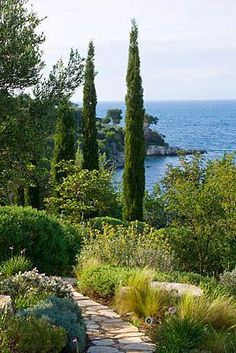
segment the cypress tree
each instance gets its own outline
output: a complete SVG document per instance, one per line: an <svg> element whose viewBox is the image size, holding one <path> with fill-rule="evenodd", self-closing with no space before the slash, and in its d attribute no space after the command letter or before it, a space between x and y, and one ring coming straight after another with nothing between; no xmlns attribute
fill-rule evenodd
<svg viewBox="0 0 236 353"><path fill-rule="evenodd" d="M145 176L144 161L145 155L143 122L144 124L144 109L143 94L142 81L140 73L140 61L138 43L138 28L136 22L132 19L132 26L130 34L129 54L128 65L126 80L127 85L126 104L125 133L125 166L123 178L124 206L123 214L125 220L130 221L136 220L143 221L143 202L145 187Z"/></svg>
<svg viewBox="0 0 236 353"><path fill-rule="evenodd" d="M54 186L55 185L61 182L64 175L64 173L60 171L60 168L57 164L63 161L75 160L76 150L76 138L75 117L73 109L70 107L68 102L61 103L61 104L58 108L58 112L56 128L56 132L54 138L54 151L52 163L51 170Z"/></svg>
<svg viewBox="0 0 236 353"><path fill-rule="evenodd" d="M98 144L97 139L96 116L96 111L97 99L95 85L94 81L96 73L95 74L94 59L95 51L93 42L91 41L89 44L88 52L85 69L85 79L83 93L83 122L82 131L83 137L82 141L83 161L82 165L83 169L93 170L94 169L99 169Z"/></svg>

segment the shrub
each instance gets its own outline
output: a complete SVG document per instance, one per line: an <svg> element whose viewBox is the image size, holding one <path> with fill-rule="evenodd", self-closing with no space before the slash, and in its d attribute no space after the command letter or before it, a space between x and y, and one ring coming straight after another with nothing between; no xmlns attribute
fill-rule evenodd
<svg viewBox="0 0 236 353"><path fill-rule="evenodd" d="M76 337L78 344L79 352L83 351L85 347L86 331L85 325L82 317L80 308L76 303L69 299L64 299L55 297L51 297L46 300L31 308L21 311L20 315L28 317L44 318L48 322L56 326L64 329L67 334L66 348L62 352L71 352L74 347L74 340Z"/></svg>
<svg viewBox="0 0 236 353"><path fill-rule="evenodd" d="M121 283L125 285L129 277L133 274L135 270L131 270L126 268L117 267L109 265L100 265L96 266L93 266L82 269L79 276L79 282L78 280L79 289L84 293L92 296L96 296L109 299L113 297L116 289Z"/></svg>
<svg viewBox="0 0 236 353"><path fill-rule="evenodd" d="M144 199L144 219L147 224L158 229L163 228L166 226L167 222L167 215L164 209L164 201L163 194L159 185L157 184L156 184L153 189L152 193L146 191Z"/></svg>
<svg viewBox="0 0 236 353"><path fill-rule="evenodd" d="M85 169L81 169L77 166L71 166L71 174L64 178L63 182L57 187L57 196L49 198L47 201L49 211L53 213L61 216L65 219L73 223L79 223L83 220L100 216L110 215L112 216L119 206L117 200L117 196L112 181L112 174L106 170L94 170L90 171Z"/></svg>
<svg viewBox="0 0 236 353"><path fill-rule="evenodd" d="M194 298L193 296L187 295L181 298L179 302L177 310L178 316L181 320L186 319L192 319L200 322L200 321L211 326L217 330L231 330L236 324L236 304L234 298L231 297L221 296L214 298L202 295L201 297Z"/></svg>
<svg viewBox="0 0 236 353"><path fill-rule="evenodd" d="M134 319L144 319L150 317L156 320L164 316L166 310L174 301L172 295L165 290L161 289L153 288L152 289L151 282L153 278L153 272L145 270L136 273L128 279L127 286L126 288L119 288L116 293L115 300L116 306L119 312L123 314L131 313Z"/></svg>
<svg viewBox="0 0 236 353"><path fill-rule="evenodd" d="M157 353L187 353L194 352L193 350L197 348L201 348L203 344L205 338L206 326L201 322L195 321L190 318L186 318L180 321L177 317L173 316L166 320L164 324L160 325L157 331Z"/></svg>
<svg viewBox="0 0 236 353"><path fill-rule="evenodd" d="M19 303L20 307L26 303L28 305L33 304L46 296L53 295L60 297L71 297L71 293L68 287L60 278L56 277L49 277L43 274L41 274L35 269L28 272L20 273L9 278L4 280L0 281L0 294L10 295L15 306Z"/></svg>
<svg viewBox="0 0 236 353"><path fill-rule="evenodd" d="M19 353L60 353L65 345L66 339L66 335L64 329L49 324L46 320L42 319L38 320L38 319L32 317L25 319L18 317L13 316L13 317L1 320L0 327L0 351L5 353L12 353L10 352Z"/></svg>
<svg viewBox="0 0 236 353"><path fill-rule="evenodd" d="M138 267L143 268L147 266L155 269L167 271L171 269L172 263L172 257L168 247L163 239L162 231L158 231L145 225L141 231L140 229L140 223L133 222L127 227L120 225L115 227L108 225L104 225L102 231L91 229L90 236L85 241L84 246L78 258L78 262L82 266L86 263L87 259L95 258L101 262L101 263L128 267Z"/></svg>
<svg viewBox="0 0 236 353"><path fill-rule="evenodd" d="M102 231L105 225L109 225L115 227L119 225L128 226L128 222L123 221L119 219L110 217L97 217L90 219L87 223L87 227L91 229L95 229L101 231Z"/></svg>
<svg viewBox="0 0 236 353"><path fill-rule="evenodd" d="M234 156L224 156L222 160L206 161L202 157L198 155L189 160L189 158L181 158L179 166L175 167L171 166L168 171L164 181L165 193L165 207L168 214L168 222L169 228L166 229L166 235L169 240L169 243L175 255L175 261L181 270L205 273L212 275L213 273L220 274L226 267L231 269L235 266L236 252L235 234L236 214L236 205L235 201L236 189L236 166L234 162Z"/></svg>
<svg viewBox="0 0 236 353"><path fill-rule="evenodd" d="M225 286L235 295L236 295L236 268L231 271L226 271L222 274L220 276L220 283Z"/></svg>
<svg viewBox="0 0 236 353"><path fill-rule="evenodd" d="M65 272L68 268L70 262L67 242L69 229L67 228L56 220L48 216L45 212L36 210L29 207L15 207L0 207L0 261L9 257L9 248L14 248L14 253L20 253L21 250L25 249L26 255L32 262L34 267L37 267L40 271L49 274L60 274ZM65 233L67 234L65 239Z"/></svg>
<svg viewBox="0 0 236 353"><path fill-rule="evenodd" d="M23 256L15 256L1 263L0 268L0 274L4 277L10 277L20 272L30 271L28 270L32 269L32 264L30 260Z"/></svg>
<svg viewBox="0 0 236 353"><path fill-rule="evenodd" d="M217 332L216 330L209 328L207 333L206 340L204 345L204 349L208 352L215 353L225 353L236 352L236 337L235 333L231 333L223 331L221 331Z"/></svg>

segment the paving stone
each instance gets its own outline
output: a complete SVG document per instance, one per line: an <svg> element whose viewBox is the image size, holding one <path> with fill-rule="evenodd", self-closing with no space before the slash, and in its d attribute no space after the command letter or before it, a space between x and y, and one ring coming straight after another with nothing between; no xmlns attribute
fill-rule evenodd
<svg viewBox="0 0 236 353"><path fill-rule="evenodd" d="M127 338L122 338L118 340L119 345L131 344L142 343L144 342L142 338L143 337L125 337Z"/></svg>
<svg viewBox="0 0 236 353"><path fill-rule="evenodd" d="M112 339L96 339L98 340L93 340L92 343L93 345L100 346L114 346L115 348L115 341Z"/></svg>
<svg viewBox="0 0 236 353"><path fill-rule="evenodd" d="M114 339L119 339L129 337L141 337L145 336L143 332L127 332L125 333L120 333L114 336Z"/></svg>
<svg viewBox="0 0 236 353"><path fill-rule="evenodd" d="M149 343L130 343L132 344L123 345L122 348L123 349L126 351L130 351L135 350L139 352L149 351L153 351L154 353L155 347L155 346Z"/></svg>
<svg viewBox="0 0 236 353"><path fill-rule="evenodd" d="M88 349L88 353L119 353L122 352L118 349L114 347L106 346L93 346Z"/></svg>
<svg viewBox="0 0 236 353"><path fill-rule="evenodd" d="M77 292L73 291L74 298L82 310L83 315L87 328L87 333L92 344L87 353L152 353L156 350L154 345L146 342L147 337L135 327L129 323L122 320L119 315L112 310L105 306L100 304ZM69 284L73 282L69 280Z"/></svg>

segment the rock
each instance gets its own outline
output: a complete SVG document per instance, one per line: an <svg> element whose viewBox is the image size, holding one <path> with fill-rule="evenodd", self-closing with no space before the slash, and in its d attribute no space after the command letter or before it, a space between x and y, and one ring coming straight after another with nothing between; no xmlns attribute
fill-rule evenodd
<svg viewBox="0 0 236 353"><path fill-rule="evenodd" d="M154 344L146 343L133 343L125 345L121 348L125 350L125 351L129 350L127 351L131 350L130 351L134 350L138 352L144 352L149 351L154 352L155 350L155 346Z"/></svg>
<svg viewBox="0 0 236 353"><path fill-rule="evenodd" d="M116 348L108 346L93 346L88 349L88 353L120 353L120 351Z"/></svg>
<svg viewBox="0 0 236 353"><path fill-rule="evenodd" d="M201 149L192 149L184 150L178 147L163 146L153 145L149 145L147 149L146 154L148 156L178 156L180 153L184 155L190 155L196 153L202 153L200 154L206 153L206 151Z"/></svg>
<svg viewBox="0 0 236 353"><path fill-rule="evenodd" d="M194 296L197 297L202 295L203 293L202 289L196 286L192 285L179 283L161 282L154 281L150 284L155 288L160 288L168 291L169 292L174 291L179 296L181 296L185 294L189 294Z"/></svg>

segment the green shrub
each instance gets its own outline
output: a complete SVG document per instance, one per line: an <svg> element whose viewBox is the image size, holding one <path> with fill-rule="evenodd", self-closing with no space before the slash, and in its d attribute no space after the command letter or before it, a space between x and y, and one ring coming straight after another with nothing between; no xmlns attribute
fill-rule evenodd
<svg viewBox="0 0 236 353"><path fill-rule="evenodd" d="M82 224L70 225L72 224L65 222L67 223L63 223L63 228L64 236L66 240L67 244L67 249L69 257L69 263L70 267L69 269L71 272L71 268L75 265L77 255L80 254L82 246L85 238L88 237L88 233L89 233L86 227Z"/></svg>
<svg viewBox="0 0 236 353"><path fill-rule="evenodd" d="M32 264L30 260L23 256L15 256L1 263L0 268L0 274L4 277L10 277L20 272L30 271L28 270L32 269Z"/></svg>
<svg viewBox="0 0 236 353"><path fill-rule="evenodd" d="M6 320L2 319L0 325L0 351L6 353L60 353L65 345L66 339L66 334L64 329L49 324L46 320L42 319L39 320L35 318L31 317L26 319L14 316L10 318L8 317Z"/></svg>
<svg viewBox="0 0 236 353"><path fill-rule="evenodd" d="M105 225L101 231L94 229L90 230L90 236L85 241L84 246L78 258L79 263L82 267L89 259L94 258L101 262L101 263L134 268L138 267L142 268L147 267L154 268L163 271L167 271L171 269L172 265L172 256L167 245L163 239L162 230L158 231L140 222L133 222L127 227L120 225L115 226Z"/></svg>
<svg viewBox="0 0 236 353"><path fill-rule="evenodd" d="M226 271L221 275L220 276L220 283L225 286L235 295L236 295L236 268L231 271Z"/></svg>
<svg viewBox="0 0 236 353"><path fill-rule="evenodd" d="M34 270L27 272L17 274L9 278L0 281L0 294L10 295L12 299L14 305L17 309L18 305L21 307L27 305L31 305L38 301L46 296L55 295L58 297L71 297L71 293L68 287L60 278L56 277L49 277L43 274L40 274L35 268Z"/></svg>
<svg viewBox="0 0 236 353"><path fill-rule="evenodd" d="M97 217L90 219L87 223L87 227L91 229L95 229L101 231L103 230L104 225L109 225L114 227L119 225L128 226L128 222L123 221L119 219L110 217Z"/></svg>
<svg viewBox="0 0 236 353"><path fill-rule="evenodd" d="M64 329L67 335L66 347L62 352L71 352L74 347L74 343L73 341L76 337L78 344L79 352L83 351L85 347L86 334L86 330L79 306L73 301L69 299L64 299L55 297L51 297L46 300L31 308L21 311L20 314L26 317L30 317L43 318L48 322L56 326Z"/></svg>
<svg viewBox="0 0 236 353"><path fill-rule="evenodd" d="M186 319L192 319L200 322L200 321L210 326L219 331L222 330L231 330L235 327L236 323L236 306L235 299L231 297L221 296L211 298L211 297L203 295L200 297L194 297L190 295L186 295L181 298L178 304L177 309L178 316L181 320Z"/></svg>
<svg viewBox="0 0 236 353"><path fill-rule="evenodd" d="M175 263L178 269L186 271L198 272L202 274L220 274L223 270L227 268L231 269L235 267L236 251L235 233L236 217L236 204L235 200L236 190L236 165L234 161L234 154L225 156L220 160L206 161L203 156L197 155L191 158L181 157L179 166L170 166L163 182L165 194L164 196L165 208L168 214L168 226L165 231L165 233L175 257Z"/></svg>
<svg viewBox="0 0 236 353"><path fill-rule="evenodd" d="M195 321L190 318L188 318L181 320L174 316L172 316L164 322L164 324L160 325L157 332L157 353L187 353L194 352L193 350L197 348L201 348L205 339L206 327L202 322Z"/></svg>
<svg viewBox="0 0 236 353"><path fill-rule="evenodd" d="M132 270L125 268L117 267L109 265L99 265L97 266L93 266L82 269L79 276L79 282L78 280L79 289L84 293L92 296L96 296L109 299L113 297L116 289L121 283L125 285L128 279L136 270Z"/></svg>
<svg viewBox="0 0 236 353"><path fill-rule="evenodd" d="M115 300L116 306L118 310L121 314L131 314L134 319L143 319L150 317L156 320L163 317L168 307L174 303L174 299L172 295L165 290L151 287L151 282L153 279L153 275L152 271L144 270L136 273L128 279L127 286L126 288L119 288L116 292Z"/></svg>
<svg viewBox="0 0 236 353"><path fill-rule="evenodd" d="M58 185L56 189L57 193L57 197L51 197L45 201L47 201L48 211L61 217L73 223L79 223L84 220L95 217L108 215L113 216L119 207L116 194L112 180L112 174L108 171L104 169L91 171L84 169L82 169L76 165L70 166L70 175L67 168L67 176L64 178L62 183Z"/></svg>
<svg viewBox="0 0 236 353"><path fill-rule="evenodd" d="M216 330L209 328L207 334L204 346L205 351L212 353L232 353L236 352L236 337L235 333L231 333L223 331L221 331L217 332Z"/></svg>
<svg viewBox="0 0 236 353"><path fill-rule="evenodd" d="M0 207L0 261L9 257L10 248L14 248L14 253L19 254L21 250L25 249L26 255L32 262L34 267L36 267L42 272L50 274L60 274L65 272L68 268L70 262L67 241L68 235L68 228L65 230L65 226L49 216L43 211L38 211L29 207ZM66 239L65 236L65 232L67 233Z"/></svg>

